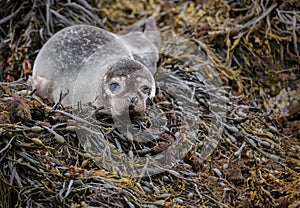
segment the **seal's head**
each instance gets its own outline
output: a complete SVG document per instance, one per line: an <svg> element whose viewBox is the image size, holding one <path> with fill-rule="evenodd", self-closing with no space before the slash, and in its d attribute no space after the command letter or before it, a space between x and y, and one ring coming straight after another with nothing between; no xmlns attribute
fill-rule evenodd
<svg viewBox="0 0 300 208"><path fill-rule="evenodd" d="M103 88L102 90L104 98L111 107L112 114L119 115L127 111L133 111L139 113L145 112L146 108L146 103L149 98L153 98L155 94L155 82L153 76L149 70L145 66L139 62L135 60L127 59L122 59L111 66L109 70L105 74L103 78Z"/></svg>

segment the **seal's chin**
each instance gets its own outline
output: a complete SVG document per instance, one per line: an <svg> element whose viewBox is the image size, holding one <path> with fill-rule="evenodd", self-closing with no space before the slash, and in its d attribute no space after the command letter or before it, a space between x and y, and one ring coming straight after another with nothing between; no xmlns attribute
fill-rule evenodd
<svg viewBox="0 0 300 208"><path fill-rule="evenodd" d="M132 114L141 114L146 112L146 105L141 106L131 105L129 107L129 113Z"/></svg>
<svg viewBox="0 0 300 208"><path fill-rule="evenodd" d="M112 103L111 108L111 113L114 117L115 114L117 116L127 114L131 115L135 114L140 115L146 112L146 103L144 100L137 103L132 104L128 103L123 103L121 106L120 102Z"/></svg>

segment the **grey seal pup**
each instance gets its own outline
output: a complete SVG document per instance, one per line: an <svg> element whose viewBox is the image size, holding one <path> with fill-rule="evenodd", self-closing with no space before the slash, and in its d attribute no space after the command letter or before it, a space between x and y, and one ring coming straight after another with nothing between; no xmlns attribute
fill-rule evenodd
<svg viewBox="0 0 300 208"><path fill-rule="evenodd" d="M155 81L153 76L156 71L156 65L159 57L160 39L160 34L156 28L155 18L152 16L149 18L141 21L134 25L129 27L117 34L112 33L97 27L84 25L76 25L65 28L55 34L47 41L38 54L34 64L32 76L28 80L29 83L39 96L52 99L56 102L59 101L61 93L68 92L62 101L62 105L74 105L80 102L84 104L90 102L97 107L103 107L111 109L112 113L118 115L125 111L130 110L140 113L146 111L146 100L155 96Z"/></svg>

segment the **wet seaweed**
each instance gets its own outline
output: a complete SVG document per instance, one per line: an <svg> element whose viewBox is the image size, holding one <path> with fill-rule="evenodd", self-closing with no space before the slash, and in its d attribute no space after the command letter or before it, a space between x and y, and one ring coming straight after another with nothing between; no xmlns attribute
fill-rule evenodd
<svg viewBox="0 0 300 208"><path fill-rule="evenodd" d="M0 203L1 207L180 207L196 207L201 206L218 207L298 207L300 199L299 128L299 38L300 6L297 1L201 1L197 2L185 1L88 1L37 1L4 1L0 3L1 65L1 81L0 98ZM91 24L116 32L144 17L151 15L158 7L157 22L166 43L181 45L178 50L173 51L169 44L163 46L159 63L159 72L156 76L158 87L167 78L171 80L170 88L159 89L152 103L152 111L161 113L156 121L159 125L155 133L159 136L147 143L130 140L130 135L122 135L116 129L110 117L97 108L92 116L87 111L85 116L78 117L74 109L54 106L53 102L36 96L22 79L27 79L30 74L35 56L45 41L58 30L72 24ZM142 156L149 154L157 154L177 139L181 130L183 113L197 113L200 121L189 151L171 167L165 167L161 173L140 178L119 174L103 165L93 153L85 150L85 144L79 140L76 130L79 125L85 128L87 142L104 135L108 142L107 149L119 149L110 157L120 157L120 152ZM197 108L183 109L173 95L173 89L191 92L197 102ZM203 77L203 71L212 69L216 69L224 85L217 89ZM147 115L134 119L136 127L147 130L152 121ZM198 69L193 67L195 48L201 56L201 64ZM193 43L196 47L184 47L180 39L172 40L174 34ZM204 152L206 141L211 141L213 151ZM223 110L225 114L212 121L214 112ZM218 135L210 134L211 129L220 127L224 128ZM190 100L188 92L182 99ZM99 125L94 127L95 118ZM94 135L94 129L101 133ZM163 133L159 127L164 127Z"/></svg>

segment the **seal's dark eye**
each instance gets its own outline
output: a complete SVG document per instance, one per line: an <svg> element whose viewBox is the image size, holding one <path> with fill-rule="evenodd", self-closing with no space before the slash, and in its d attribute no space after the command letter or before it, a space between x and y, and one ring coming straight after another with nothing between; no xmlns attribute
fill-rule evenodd
<svg viewBox="0 0 300 208"><path fill-rule="evenodd" d="M145 85L144 85L140 87L141 91L145 94L149 94L151 89L149 86Z"/></svg>
<svg viewBox="0 0 300 208"><path fill-rule="evenodd" d="M114 93L115 92L120 88L120 85L118 83L112 82L114 83L110 83L109 86L109 90Z"/></svg>

